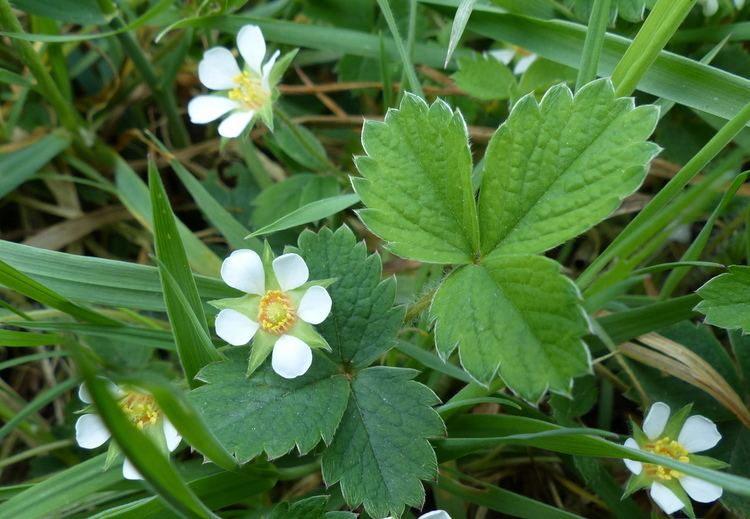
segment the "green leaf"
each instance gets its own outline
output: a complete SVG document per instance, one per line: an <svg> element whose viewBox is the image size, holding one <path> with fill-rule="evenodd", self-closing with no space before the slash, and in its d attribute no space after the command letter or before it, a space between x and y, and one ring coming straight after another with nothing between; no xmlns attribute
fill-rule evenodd
<svg viewBox="0 0 750 519"><path fill-rule="evenodd" d="M648 164L660 149L657 145L645 141L652 132L658 119L658 110L652 106L633 107L633 98L616 99L612 85L607 78L589 83L573 95L567 86L559 85L549 90L539 104L531 94L516 104L509 117L492 138L485 156L485 166L479 205L480 224L483 254L531 254L546 251L580 234L612 213L625 197L637 190L645 177Z"/></svg>
<svg viewBox="0 0 750 519"><path fill-rule="evenodd" d="M362 140L367 156L356 158L356 165L363 178L354 178L351 182L367 208L358 213L368 228L387 242L387 247L399 256L432 263L470 263L477 253L479 236L475 202L471 183L472 159L468 144L466 125L460 113L452 111L445 102L438 100L430 106L414 95L406 94L398 110L389 110L383 122L367 121L364 126Z"/></svg>
<svg viewBox="0 0 750 519"><path fill-rule="evenodd" d="M328 500L328 496L314 496L291 503L283 502L276 506L270 515L268 519L322 519L326 513L326 504Z"/></svg>
<svg viewBox="0 0 750 519"><path fill-rule="evenodd" d="M24 332L0 329L0 346L7 347L23 347L47 345L59 344L63 339L62 335L54 334L44 334Z"/></svg>
<svg viewBox="0 0 750 519"><path fill-rule="evenodd" d="M153 216L155 245L163 291L165 304L175 339L178 355L189 385L194 388L197 382L193 379L199 370L209 363L221 360L221 356L210 341L207 323L199 295L176 224L175 219L166 196L163 185L154 164L149 161L149 182Z"/></svg>
<svg viewBox="0 0 750 519"><path fill-rule="evenodd" d="M573 378L590 372L589 354L581 339L588 331L586 319L580 306L579 294L571 281L560 274L560 266L552 260L539 256L498 256L478 265L465 266L448 276L438 290L430 311L432 318L436 319L435 339L438 352L445 358L458 346L461 363L465 370L481 384L488 385L497 373L512 390L535 403L548 388L555 392L569 394Z"/></svg>
<svg viewBox="0 0 750 519"><path fill-rule="evenodd" d="M447 68L450 62L452 56L460 40L472 11L476 0L462 0L460 5L458 7L453 21L448 49L446 55L444 66L444 68Z"/></svg>
<svg viewBox="0 0 750 519"><path fill-rule="evenodd" d="M70 141L66 134L59 131L50 134L19 150L0 155L0 169L3 173L0 177L0 198L11 192L24 182L31 178L37 171L68 146Z"/></svg>
<svg viewBox="0 0 750 519"><path fill-rule="evenodd" d="M727 272L714 277L696 291L702 300L695 306L695 310L705 315L705 322L712 325L727 329L741 329L745 333L750 333L750 267L746 266L735 265L729 267Z"/></svg>
<svg viewBox="0 0 750 519"><path fill-rule="evenodd" d="M376 254L368 255L364 241L357 243L353 233L347 226L342 226L335 233L326 228L316 234L307 230L299 236L299 249L309 268L311 279L322 279L335 278L336 282L327 289L333 301L332 314L316 328L327 340L333 351L333 355L343 363L351 363L358 367L366 367L392 347L397 332L403 320L404 309L393 307L397 284L393 278L381 281L382 269L380 257Z"/></svg>
<svg viewBox="0 0 750 519"><path fill-rule="evenodd" d="M104 24L108 21L102 14L96 0L57 0L54 2L49 2L45 0L11 0L11 4L18 9L37 16L41 16L51 18L60 21L74 23L84 25L95 25Z"/></svg>
<svg viewBox="0 0 750 519"><path fill-rule="evenodd" d="M313 201L281 217L272 223L257 230L249 235L252 237L263 235L314 222L333 215L359 202L361 198L356 194L344 194Z"/></svg>
<svg viewBox="0 0 750 519"><path fill-rule="evenodd" d="M318 200L335 196L339 194L339 186L334 177L309 174L296 174L266 189L254 199L252 203L255 207L252 216L253 227L262 228L271 225L284 215L291 213L306 205Z"/></svg>
<svg viewBox="0 0 750 519"><path fill-rule="evenodd" d="M371 367L357 373L352 380L352 391L346 411L332 443L323 455L322 462L323 476L327 486L339 481L345 501L353 508L364 502L365 511L373 517L400 516L406 505L421 508L425 494L420 480L434 480L437 475L437 464L434 452L427 438L443 436L444 426L439 416L431 406L439 401L430 389L411 379L418 373L414 370L386 367Z"/></svg>
<svg viewBox="0 0 750 519"><path fill-rule="evenodd" d="M225 447L244 463L264 452L272 459L290 452L296 445L301 454L308 453L322 439L329 444L346 408L349 390L345 375L333 364L322 356L315 354L311 367L305 375L294 379L285 379L275 374L268 364L257 369L251 378L246 376L248 347L231 348L226 352L227 360L206 366L197 377L207 384L190 392L190 398L201 413L212 431Z"/></svg>
<svg viewBox="0 0 750 519"><path fill-rule="evenodd" d="M515 77L508 67L496 59L488 55L477 55L470 58L466 57L458 59L459 71L452 76L458 86L472 96L482 100L500 100L509 98L516 83Z"/></svg>

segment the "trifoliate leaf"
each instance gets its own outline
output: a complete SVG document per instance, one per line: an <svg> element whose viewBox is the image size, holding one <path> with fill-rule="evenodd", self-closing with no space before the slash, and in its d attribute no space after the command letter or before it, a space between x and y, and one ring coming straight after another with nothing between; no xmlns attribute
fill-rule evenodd
<svg viewBox="0 0 750 519"><path fill-rule="evenodd" d="M363 178L352 178L353 186L367 207L358 213L368 228L387 242L387 247L399 256L427 262L460 264L472 262L478 250L478 227L474 196L471 183L472 159L468 144L467 127L460 113L452 111L441 99L429 106L421 99L411 94L406 94L398 110L389 110L384 122L367 121L364 126L362 140L367 156L358 157L355 163Z"/></svg>
<svg viewBox="0 0 750 519"><path fill-rule="evenodd" d="M488 55L476 55L472 57L463 57L458 60L459 71L452 76L458 86L472 96L482 100L497 100L509 98L513 87L516 83L515 77L509 68L498 60Z"/></svg>
<svg viewBox="0 0 750 519"><path fill-rule="evenodd" d="M574 96L566 85L559 85L550 89L539 105L532 95L522 98L515 106L508 119L493 136L485 156L485 167L479 203L479 213L483 254L534 254L550 249L578 235L608 216L621 203L622 199L635 191L645 178L648 163L659 151L658 145L645 141L653 130L658 118L658 108L648 105L634 108L632 98L615 98L613 86L607 78L587 84Z"/></svg>
<svg viewBox="0 0 750 519"><path fill-rule="evenodd" d="M404 316L403 308L393 308L396 289L395 279L391 278L381 281L382 267L378 254L368 255L364 242L357 243L353 233L347 226L342 226L335 233L328 229L321 230L318 234L308 231L302 233L299 238L299 249L309 268L311 279L337 279L328 289L333 302L332 313L317 329L327 340L333 351L333 357L344 363L352 363L358 368L366 366L390 349Z"/></svg>
<svg viewBox="0 0 750 519"><path fill-rule="evenodd" d="M710 280L696 291L702 300L694 309L704 314L706 323L726 329L741 329L746 333L750 333L750 266L729 266L729 272L718 275Z"/></svg>
<svg viewBox="0 0 750 519"><path fill-rule="evenodd" d="M430 388L411 380L418 373L414 370L386 367L373 367L358 372L352 382L352 391L346 411L332 443L323 455L322 464L323 476L327 486L339 481L345 501L353 507L363 503L368 514L373 517L400 516L406 505L420 508L424 500L424 491L421 480L434 480L437 474L436 456L427 438L443 436L444 424L432 406L439 401Z"/></svg>
<svg viewBox="0 0 750 519"><path fill-rule="evenodd" d="M487 385L498 372L511 389L532 402L538 401L548 387L555 392L569 393L573 377L590 372L590 357L581 337L587 333L587 322L579 304L579 296L572 282L559 273L560 264L541 256L499 256L485 260L481 265L464 266L447 277L438 290L431 307L431 316L436 319L435 336L438 352L445 358L458 346L461 363L465 370L480 383Z"/></svg>
<svg viewBox="0 0 750 519"><path fill-rule="evenodd" d="M197 376L207 384L189 393L191 399L203 416L210 428L223 445L243 463L266 451L269 458L276 458L289 452L296 446L302 454L309 452L321 439L330 442L346 408L349 391L348 381L335 365L321 355L315 355L310 370L304 375L294 379L285 379L275 374L268 364L259 368L250 378L246 377L248 347L238 347L226 351L227 360L206 366Z"/></svg>

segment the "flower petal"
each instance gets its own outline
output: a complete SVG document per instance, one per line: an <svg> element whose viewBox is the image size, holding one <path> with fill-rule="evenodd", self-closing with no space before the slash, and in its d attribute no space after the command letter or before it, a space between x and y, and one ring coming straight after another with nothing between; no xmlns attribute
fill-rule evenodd
<svg viewBox="0 0 750 519"><path fill-rule="evenodd" d="M272 70L275 63L280 54L280 50L276 50L262 67L262 77L264 81L263 84L264 88L269 89L268 78Z"/></svg>
<svg viewBox="0 0 750 519"><path fill-rule="evenodd" d="M421 515L418 519L451 519L450 515L446 512L442 510L436 510Z"/></svg>
<svg viewBox="0 0 750 519"><path fill-rule="evenodd" d="M294 253L288 253L280 256L273 261L272 266L278 282L282 291L286 291L295 289L306 283L309 277L309 271L307 266L302 257Z"/></svg>
<svg viewBox="0 0 750 519"><path fill-rule="evenodd" d="M638 461L627 459L622 459L628 469L635 475L639 475L642 470L642 463ZM640 450L640 448L636 441L633 438L629 438L625 441L624 446L634 449Z"/></svg>
<svg viewBox="0 0 750 519"><path fill-rule="evenodd" d="M181 441L182 437L176 429L171 423L168 419L164 418L162 424L167 447L169 452L171 452L175 450Z"/></svg>
<svg viewBox="0 0 750 519"><path fill-rule="evenodd" d="M655 402L649 410L643 422L642 428L647 437L651 440L656 440L663 432L670 415L671 411L670 407L666 404L662 402Z"/></svg>
<svg viewBox="0 0 750 519"><path fill-rule="evenodd" d="M144 478L131 462L126 458L123 463L122 471L124 479L131 480L143 480Z"/></svg>
<svg viewBox="0 0 750 519"><path fill-rule="evenodd" d="M318 286L313 286L307 289L300 302L297 311L298 316L305 322L316 325L324 321L330 313L332 305L332 301L330 296L324 287Z"/></svg>
<svg viewBox="0 0 750 519"><path fill-rule="evenodd" d="M513 49L508 48L502 49L491 50L488 54L504 64L507 65L512 61L516 54L516 51Z"/></svg>
<svg viewBox="0 0 750 519"><path fill-rule="evenodd" d="M701 452L710 449L716 445L722 437L714 423L706 417L698 415L694 415L689 417L684 423L677 440L689 453Z"/></svg>
<svg viewBox="0 0 750 519"><path fill-rule="evenodd" d="M526 72L526 71L533 63L537 58L537 54L530 54L523 57L516 62L515 66L513 71L515 75L521 75Z"/></svg>
<svg viewBox="0 0 750 519"><path fill-rule="evenodd" d="M221 122L218 128L218 132L222 137L229 138L235 138L239 136L251 121L255 114L255 111L251 110L235 111Z"/></svg>
<svg viewBox="0 0 750 519"><path fill-rule="evenodd" d="M261 75L261 65L266 52L266 44L261 30L258 26L252 25L245 25L240 30L237 36L237 46L247 66L254 71Z"/></svg>
<svg viewBox="0 0 750 519"><path fill-rule="evenodd" d="M79 446L86 449L94 449L104 444L110 437L110 433L99 416L95 414L84 414L78 418L75 425L76 435L76 441Z"/></svg>
<svg viewBox="0 0 750 519"><path fill-rule="evenodd" d="M211 90L225 90L233 88L236 86L235 78L240 75L240 70L234 57L228 49L221 47L215 47L205 52L203 58L200 62L198 68L198 73L201 83Z"/></svg>
<svg viewBox="0 0 750 519"><path fill-rule="evenodd" d="M226 97L219 95L201 95L192 99L188 104L187 110L190 117L191 122L197 124L205 124L215 120L230 111L238 107L239 103Z"/></svg>
<svg viewBox="0 0 750 519"><path fill-rule="evenodd" d="M84 383L79 386L78 396L81 401L87 404L92 404L93 400L87 387Z"/></svg>
<svg viewBox="0 0 750 519"><path fill-rule="evenodd" d="M745 0L734 0L734 4L735 8L739 10L743 8Z"/></svg>
<svg viewBox="0 0 750 519"><path fill-rule="evenodd" d="M709 17L714 15L718 10L719 5L717 0L700 0L703 5L703 12L704 16Z"/></svg>
<svg viewBox="0 0 750 519"><path fill-rule="evenodd" d="M654 502L667 514L671 514L682 509L685 505L674 492L665 486L655 482L651 485L650 495Z"/></svg>
<svg viewBox="0 0 750 519"><path fill-rule="evenodd" d="M261 295L265 294L265 278L264 269L261 258L255 251L248 249L241 249L235 251L223 261L221 268L221 276L224 282L231 287L244 292L252 294Z"/></svg>
<svg viewBox="0 0 750 519"><path fill-rule="evenodd" d="M302 375L307 372L312 362L312 352L308 345L303 341L295 337L288 335L283 335L277 341L274 346L272 356L272 368L279 376L289 379L295 378Z"/></svg>
<svg viewBox="0 0 750 519"><path fill-rule="evenodd" d="M215 321L215 327L217 335L228 343L234 346L239 346L247 344L252 338L259 328L259 324L238 311L231 309L223 309L217 315Z"/></svg>
<svg viewBox="0 0 750 519"><path fill-rule="evenodd" d="M689 496L694 500L701 503L709 503L715 501L721 497L723 493L723 489L719 486L701 479L685 475L679 479L680 484Z"/></svg>

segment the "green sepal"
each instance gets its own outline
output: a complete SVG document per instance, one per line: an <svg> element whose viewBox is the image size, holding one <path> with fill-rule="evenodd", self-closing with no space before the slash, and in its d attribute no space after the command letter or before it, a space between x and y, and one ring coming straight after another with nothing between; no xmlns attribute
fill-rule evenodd
<svg viewBox="0 0 750 519"><path fill-rule="evenodd" d="M730 467L730 464L718 459L707 456L695 454L689 454L689 463L693 465L711 469L722 469Z"/></svg>
<svg viewBox="0 0 750 519"><path fill-rule="evenodd" d="M252 347L248 360L248 365L246 375L248 378L255 372L258 367L262 365L265 360L272 351L278 336L270 334L260 329L259 329L253 338Z"/></svg>
<svg viewBox="0 0 750 519"><path fill-rule="evenodd" d="M668 481L664 480L657 481L661 484L673 492L685 506L682 510L690 519L695 519L695 514L693 509L691 500L678 481L678 480L674 478Z"/></svg>
<svg viewBox="0 0 750 519"><path fill-rule="evenodd" d="M637 475L633 474L628 480L623 494L621 499L624 500L625 499L634 493L649 486L652 481L642 470L641 474Z"/></svg>
<svg viewBox="0 0 750 519"><path fill-rule="evenodd" d="M322 349L328 352L332 351L331 347L323 336L318 333L312 325L301 320L298 320L293 327L289 330L288 334L302 340L312 349Z"/></svg>
<svg viewBox="0 0 750 519"><path fill-rule="evenodd" d="M249 317L258 315L260 301L261 297L254 294L248 294L237 298L227 298L208 301L208 304L219 310L230 309L237 311ZM253 319L257 321L257 318Z"/></svg>
<svg viewBox="0 0 750 519"><path fill-rule="evenodd" d="M266 239L264 242L264 247L261 255L261 259L264 270L265 278L265 288L266 292L272 290L280 290L280 286L277 280L272 266L275 255Z"/></svg>
<svg viewBox="0 0 750 519"><path fill-rule="evenodd" d="M269 87L273 89L280 81L284 74L291 64L299 49L293 49L280 57L274 65L268 77L269 83Z"/></svg>
<svg viewBox="0 0 750 519"><path fill-rule="evenodd" d="M119 448L114 441L110 441L108 447L104 464L103 469L105 471L107 470L119 459L121 452Z"/></svg>
<svg viewBox="0 0 750 519"><path fill-rule="evenodd" d="M659 438L668 437L673 440L677 439L684 423L689 416L692 409L692 403L690 403L680 409L671 415L666 424L664 430Z"/></svg>
<svg viewBox="0 0 750 519"><path fill-rule="evenodd" d="M643 431L639 425L635 423L632 419L629 419L631 427L632 433L633 438L639 446L649 442L650 441Z"/></svg>
<svg viewBox="0 0 750 519"><path fill-rule="evenodd" d="M261 119L263 123L264 123L272 133L274 130L273 104L274 102L270 102L265 104L256 115L256 117Z"/></svg>

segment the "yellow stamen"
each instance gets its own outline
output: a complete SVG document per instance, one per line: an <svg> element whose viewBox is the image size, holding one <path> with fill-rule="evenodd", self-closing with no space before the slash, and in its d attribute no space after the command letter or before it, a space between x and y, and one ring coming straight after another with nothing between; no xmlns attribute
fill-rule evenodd
<svg viewBox="0 0 750 519"><path fill-rule="evenodd" d="M126 415L134 425L141 429L155 424L160 417L161 413L152 395L147 394L134 391L129 391L119 402L121 408Z"/></svg>
<svg viewBox="0 0 750 519"><path fill-rule="evenodd" d="M267 332L280 335L289 330L296 320L296 316L294 309L290 300L286 294L277 290L272 290L267 292L261 299L259 306L259 310L258 321L262 329Z"/></svg>
<svg viewBox="0 0 750 519"><path fill-rule="evenodd" d="M643 448L643 450L668 457L684 463L689 463L689 458L687 450L678 442L667 437L664 437L654 442L646 444ZM645 463L644 468L645 472L653 478L664 480L669 480L680 477L684 474L676 470L667 468L659 465Z"/></svg>
<svg viewBox="0 0 750 519"><path fill-rule="evenodd" d="M246 109L259 110L268 100L269 94L263 87L261 80L256 74L249 71L244 71L233 79L238 86L228 92L228 98L240 102Z"/></svg>

